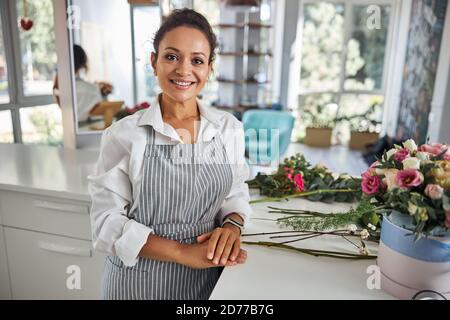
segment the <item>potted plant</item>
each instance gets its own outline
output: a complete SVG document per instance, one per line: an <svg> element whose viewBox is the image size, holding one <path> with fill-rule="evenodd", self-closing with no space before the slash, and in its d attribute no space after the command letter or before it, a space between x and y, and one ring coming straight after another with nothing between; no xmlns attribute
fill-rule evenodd
<svg viewBox="0 0 450 320"><path fill-rule="evenodd" d="M448 146L436 143L423 145L418 148L414 140L408 140L401 145L397 145L383 154L382 158L374 163L362 176L361 186L364 195L371 201L384 209L381 231L381 236L377 262L381 272L381 288L400 299L410 299L424 291L431 292L442 297L450 298L450 151Z"/></svg>
<svg viewBox="0 0 450 320"><path fill-rule="evenodd" d="M381 123L378 119L378 115L381 114L381 105L378 101L374 101L366 113L354 115L340 120L348 120L350 127L350 135L349 148L358 150L362 150L369 144L376 142L379 138L379 134Z"/></svg>
<svg viewBox="0 0 450 320"><path fill-rule="evenodd" d="M321 105L316 105L316 107L310 108L306 110L303 116L306 126L306 132L304 142L307 145L317 147L327 147L331 146L331 141L333 129L335 125L335 120L337 105L333 103L328 103Z"/></svg>

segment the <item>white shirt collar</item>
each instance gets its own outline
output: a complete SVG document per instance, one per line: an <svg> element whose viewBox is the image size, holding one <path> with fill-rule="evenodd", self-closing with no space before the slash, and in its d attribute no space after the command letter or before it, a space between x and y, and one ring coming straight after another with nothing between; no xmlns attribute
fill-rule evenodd
<svg viewBox="0 0 450 320"><path fill-rule="evenodd" d="M140 126L149 125L153 127L157 131L167 136L167 131L165 131L165 125L163 121L162 116L161 110L159 102L159 97L157 96L152 102L149 107L142 115L138 121L137 125ZM206 105L198 99L196 99L199 109L200 115L213 125L214 129L219 129L221 125L222 119L224 114L210 106ZM211 131L208 135L208 139L210 134L214 134Z"/></svg>

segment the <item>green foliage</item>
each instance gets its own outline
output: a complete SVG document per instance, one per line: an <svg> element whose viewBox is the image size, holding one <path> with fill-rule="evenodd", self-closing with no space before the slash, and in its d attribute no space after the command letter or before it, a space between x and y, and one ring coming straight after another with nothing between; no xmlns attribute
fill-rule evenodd
<svg viewBox="0 0 450 320"><path fill-rule="evenodd" d="M276 172L270 175L259 173L253 180L248 181L249 187L260 189L260 194L270 197L280 197L297 194L305 191L328 190L336 190L336 192L319 193L307 196L307 199L312 201L333 202L352 202L361 198L360 182L360 178L354 178L346 174L336 175L331 172L324 166L313 166L307 161L303 155L299 153L294 156L287 158L279 166ZM294 180L295 175L301 175L304 186L301 190ZM356 190L353 192L339 192L339 190Z"/></svg>
<svg viewBox="0 0 450 320"><path fill-rule="evenodd" d="M21 43L21 49L23 54L27 53L27 48L31 49L34 74L35 79L49 79L49 75L53 74L55 65L57 60L56 55L53 10L52 0L28 0L28 15L33 21L33 26L31 30L27 31L18 30L19 32ZM18 16L23 18L24 14L22 1L17 1ZM26 66L24 63L24 69Z"/></svg>
<svg viewBox="0 0 450 320"><path fill-rule="evenodd" d="M341 228L346 228L351 224L357 224L364 227L370 223L374 226L380 226L381 215L377 212L377 208L367 200L362 200L357 207L347 212L341 213L335 213L325 214L308 211L302 211L302 214L294 215L293 209L291 212L283 212L281 208L279 213L291 213L290 217L278 219L278 223L283 226L292 228L294 230L307 230L318 231L335 230ZM371 236L376 236L376 232L371 232Z"/></svg>

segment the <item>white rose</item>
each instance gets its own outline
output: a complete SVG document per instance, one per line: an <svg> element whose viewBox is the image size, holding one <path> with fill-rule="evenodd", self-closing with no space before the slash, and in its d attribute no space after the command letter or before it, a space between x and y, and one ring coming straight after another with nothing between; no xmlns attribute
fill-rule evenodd
<svg viewBox="0 0 450 320"><path fill-rule="evenodd" d="M428 161L429 159L429 154L426 152L419 152L421 151L417 152L415 156L422 161Z"/></svg>
<svg viewBox="0 0 450 320"><path fill-rule="evenodd" d="M354 232L358 231L357 230L357 226L354 224L350 224L348 227L348 231L353 233Z"/></svg>
<svg viewBox="0 0 450 320"><path fill-rule="evenodd" d="M409 153L412 153L418 150L416 149L418 148L414 140L410 139L406 140L408 141L403 142L403 146L411 152Z"/></svg>
<svg viewBox="0 0 450 320"><path fill-rule="evenodd" d="M370 235L367 229L363 229L360 233L360 236L362 240L366 240Z"/></svg>
<svg viewBox="0 0 450 320"><path fill-rule="evenodd" d="M410 215L415 215L418 209L418 207L414 204L412 202L408 202L408 211Z"/></svg>
<svg viewBox="0 0 450 320"><path fill-rule="evenodd" d="M420 161L418 158L414 157L409 157L402 161L403 167L404 170L409 169L414 169L419 170L420 168Z"/></svg>
<svg viewBox="0 0 450 320"><path fill-rule="evenodd" d="M388 160L389 159L397 152L397 149L393 148L389 150L388 150L386 154Z"/></svg>

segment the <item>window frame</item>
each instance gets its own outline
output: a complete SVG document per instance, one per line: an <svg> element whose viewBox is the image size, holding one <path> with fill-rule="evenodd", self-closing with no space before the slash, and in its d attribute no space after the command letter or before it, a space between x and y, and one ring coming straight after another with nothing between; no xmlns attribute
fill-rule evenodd
<svg viewBox="0 0 450 320"><path fill-rule="evenodd" d="M325 2L344 5L344 30L343 49L341 54L340 77L339 89L337 91L329 90L308 90L302 91L300 86L301 80L302 46L304 19L304 5L318 3L314 0L302 0L299 5L299 11L297 29L297 36L296 53L294 59L294 72L290 75L289 98L290 105L298 105L300 100L310 95L317 94L331 94L336 95L336 102L339 106L343 95L381 95L386 99L386 93L388 78L387 76L391 61L393 43L392 42L398 8L397 4L397 0L322 0ZM380 89L370 90L345 90L346 64L348 46L348 42L353 32L353 5L390 5L391 9L388 29L387 32L386 46L383 64L382 84ZM383 105L383 118L384 120L385 108Z"/></svg>
<svg viewBox="0 0 450 320"><path fill-rule="evenodd" d="M53 95L44 95L24 96L24 86L23 75L21 67L21 57L20 46L19 29L17 23L17 9L15 0L6 0L0 2L0 13L2 21L1 29L2 27L5 51L5 58L7 69L9 99L9 103L4 104L0 104L0 110L10 110L13 129L14 143L23 143L20 116L20 108L34 107L55 104Z"/></svg>

